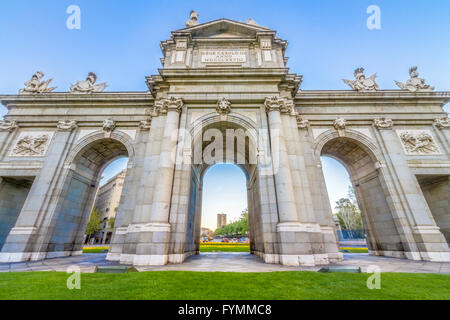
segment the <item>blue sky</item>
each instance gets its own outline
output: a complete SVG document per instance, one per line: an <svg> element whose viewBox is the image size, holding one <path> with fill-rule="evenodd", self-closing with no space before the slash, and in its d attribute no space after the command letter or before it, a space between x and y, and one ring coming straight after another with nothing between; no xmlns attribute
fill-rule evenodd
<svg viewBox="0 0 450 320"><path fill-rule="evenodd" d="M242 22L251 17L260 24L278 31L278 35L289 42L287 53L290 71L304 76L303 89L349 89L340 79L353 77L353 70L361 66L365 67L367 75L378 72L377 81L382 89L395 89L394 80L405 81L408 77L408 67L418 64L420 75L438 90L445 91L450 90L450 0L421 1L415 0L340 0L278 1L268 0L187 1L161 0L157 1L141 0L122 1L106 0L41 0L37 1L21 0L0 0L0 9L0 94L15 94L36 70L42 70L49 77L54 78L53 84L58 87L57 91L68 91L70 84L85 78L88 72L93 71L99 75L99 82L109 82L108 91L146 91L145 76L156 74L160 64L161 52L159 47L160 41L169 38L171 30L183 28L190 10L194 9L200 13L199 22L206 22L224 17ZM341 192L346 195L347 187L342 185L342 179L346 174L332 159L324 162L324 170L329 171L328 187L333 197ZM68 15L65 10L71 5L78 5L81 10L81 30L70 30L65 26ZM381 30L369 30L365 24L369 16L366 12L369 5L379 5L381 12ZM123 159L110 170L111 174L123 168ZM0 117L7 112L0 106ZM237 206L237 217L242 206ZM227 175L225 167L221 170Z"/></svg>

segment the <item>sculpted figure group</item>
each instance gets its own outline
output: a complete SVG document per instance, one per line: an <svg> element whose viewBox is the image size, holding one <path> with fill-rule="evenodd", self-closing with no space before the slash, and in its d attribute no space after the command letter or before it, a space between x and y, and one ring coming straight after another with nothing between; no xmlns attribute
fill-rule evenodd
<svg viewBox="0 0 450 320"><path fill-rule="evenodd" d="M49 87L49 85L53 79L43 80L44 73L38 70L25 84L25 88L19 90L19 94L36 94L49 93L55 90L57 87ZM107 83L95 84L97 80L97 76L94 72L90 72L87 77L85 81L79 81L75 84L70 87L70 93L77 94L85 94L103 92L107 86Z"/></svg>
<svg viewBox="0 0 450 320"><path fill-rule="evenodd" d="M344 79L342 80L354 90L363 92L366 91L376 91L381 90L375 80L377 76L376 72L370 77L366 79L364 72L364 68L360 67L354 71L355 80L350 80ZM430 92L434 90L434 86L426 85L424 79L419 78L419 74L417 70L417 66L414 66L409 69L410 79L408 79L406 83L395 81L396 84L400 89L412 92Z"/></svg>
<svg viewBox="0 0 450 320"><path fill-rule="evenodd" d="M350 86L353 90L363 92L378 91L380 89L376 81L377 74L375 73L367 79L364 73L364 68L360 67L355 70L354 73L355 80L342 79L346 84ZM34 94L49 93L55 90L57 87L49 87L49 86L53 79L43 80L44 75L43 72L38 71L25 83L25 87L19 91L19 94ZM102 92L107 88L107 83L96 84L97 76L94 72L90 72L85 80L79 81L70 87L70 93L75 94L89 94ZM398 81L394 81L400 89L412 92L430 92L434 90L434 87L426 84L424 79L420 78L416 66L409 69L410 78L404 83Z"/></svg>

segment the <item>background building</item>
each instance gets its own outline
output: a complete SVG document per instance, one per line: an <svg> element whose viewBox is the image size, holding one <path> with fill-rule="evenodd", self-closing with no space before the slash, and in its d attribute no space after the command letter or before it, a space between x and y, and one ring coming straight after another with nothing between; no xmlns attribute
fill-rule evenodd
<svg viewBox="0 0 450 320"><path fill-rule="evenodd" d="M96 243L109 244L112 236L113 228L113 223L111 226L111 221L114 221L120 201L124 181L126 174L126 170L124 170L107 181L104 185L99 188L94 206L100 213L101 222L100 229L92 238L91 243Z"/></svg>
<svg viewBox="0 0 450 320"><path fill-rule="evenodd" d="M227 223L227 215L225 214L217 214L217 229L219 229L226 225Z"/></svg>
<svg viewBox="0 0 450 320"><path fill-rule="evenodd" d="M213 234L212 230L211 230L208 228L206 228L202 227L201 230L201 237L206 237Z"/></svg>

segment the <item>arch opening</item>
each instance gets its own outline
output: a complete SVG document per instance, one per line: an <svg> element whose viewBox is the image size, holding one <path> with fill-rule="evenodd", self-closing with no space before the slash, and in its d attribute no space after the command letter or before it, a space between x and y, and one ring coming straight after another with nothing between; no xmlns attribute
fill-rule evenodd
<svg viewBox="0 0 450 320"><path fill-rule="evenodd" d="M55 212L51 236L48 246L48 256L75 255L81 254L84 243L94 238L93 244L101 244L111 239L114 226L112 222L116 215L120 201L120 197L128 163L129 153L125 144L113 138L101 138L89 143L80 150L73 159L65 182L61 199ZM93 223L88 223L91 217ZM103 187L103 196L101 193Z"/></svg>
<svg viewBox="0 0 450 320"><path fill-rule="evenodd" d="M34 176L30 177L5 176L0 178L0 250L1 250L5 242L10 231L14 227L30 191L35 178Z"/></svg>
<svg viewBox="0 0 450 320"><path fill-rule="evenodd" d="M447 242L450 246L450 175L440 174L442 175L436 175L428 174L426 175L416 175L417 180L436 224L439 227Z"/></svg>
<svg viewBox="0 0 450 320"><path fill-rule="evenodd" d="M335 137L326 142L323 146L321 152L321 157L329 157L334 159L344 166L349 175L351 185L354 191L358 208L361 212L362 223L368 247L371 254L398 257L404 257L404 248L396 224L396 220L393 215L389 205L389 194L385 185L378 161L376 157L367 146L355 139L346 137Z"/></svg>
<svg viewBox="0 0 450 320"><path fill-rule="evenodd" d="M209 187L205 182L208 176L208 172L212 172L218 167L223 166L240 167L242 179L234 179L230 184L229 188L238 187L244 185L246 200L241 206L248 209L250 251L257 254L265 252L262 228L263 222L261 216L261 191L260 184L266 181L260 175L257 163L257 137L256 130L239 122L229 118L225 120L219 118L201 123L199 127L193 127L193 138L190 145L192 152L192 162L190 170L190 178L189 203L186 221L186 239L184 245L184 253L188 255L200 253L201 220L203 208L203 196L210 191L203 188ZM245 208L235 214L237 219ZM215 180L215 185L220 185L220 181ZM273 230L267 230L268 234Z"/></svg>
<svg viewBox="0 0 450 320"><path fill-rule="evenodd" d="M203 175L203 193L201 219L201 232L200 237L202 242L232 242L249 243L249 232L248 227L253 224L248 222L248 216L245 220L245 211L248 215L247 177L243 169L236 165L230 164L216 164L208 168Z"/></svg>

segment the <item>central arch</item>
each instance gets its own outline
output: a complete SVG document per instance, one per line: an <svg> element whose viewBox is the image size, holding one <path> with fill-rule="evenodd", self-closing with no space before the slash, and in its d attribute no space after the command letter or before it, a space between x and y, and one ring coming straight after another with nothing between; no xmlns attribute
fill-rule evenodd
<svg viewBox="0 0 450 320"><path fill-rule="evenodd" d="M272 176L263 174L264 168L258 160L258 151L261 147L256 126L252 121L240 115L234 114L229 114L225 117L218 115L208 115L198 120L190 130L191 140L184 144L184 152L189 149L189 158L190 164L188 170L186 185L188 189L188 203L186 213L181 221L171 218L172 231L182 231L183 242L182 246L172 235L172 246L170 250L172 255L182 252L183 258L177 261L171 259L171 263L180 262L186 257L195 254L199 254L200 244L203 180L206 171L213 165L224 163L234 164L240 167L245 175L247 183L247 199L250 231L249 233L251 253L263 257L269 263L272 256L277 253L276 232L276 227L278 220L275 199L271 205L271 197L274 193L273 186Z"/></svg>

